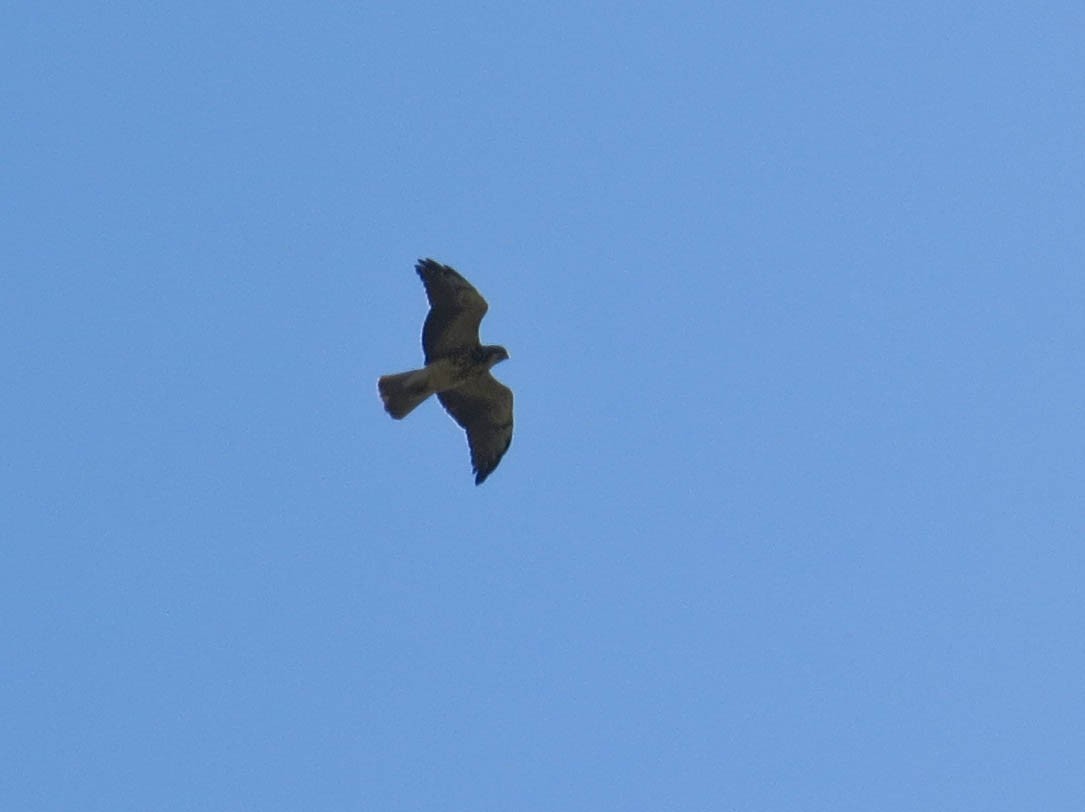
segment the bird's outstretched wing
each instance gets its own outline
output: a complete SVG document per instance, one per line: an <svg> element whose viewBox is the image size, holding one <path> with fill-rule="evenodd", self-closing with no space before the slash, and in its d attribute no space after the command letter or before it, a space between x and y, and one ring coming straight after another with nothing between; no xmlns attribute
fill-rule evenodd
<svg viewBox="0 0 1085 812"><path fill-rule="evenodd" d="M416 270L423 282L431 308L423 325L422 342L426 363L459 349L478 346L479 342L479 325L488 308L486 301L471 284L452 268L430 259L423 259L416 264Z"/></svg>
<svg viewBox="0 0 1085 812"><path fill-rule="evenodd" d="M481 484L496 467L509 447L513 430L513 392L486 372L460 387L438 393L437 397L448 412L459 425L466 430L476 485Z"/></svg>

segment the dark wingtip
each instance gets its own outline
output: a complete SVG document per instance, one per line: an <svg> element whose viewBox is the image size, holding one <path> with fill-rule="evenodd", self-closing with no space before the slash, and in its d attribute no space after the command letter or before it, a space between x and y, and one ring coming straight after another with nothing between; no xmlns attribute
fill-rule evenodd
<svg viewBox="0 0 1085 812"><path fill-rule="evenodd" d="M416 271L420 276L424 276L424 274L442 270L447 267L431 258L421 258L416 263L415 267Z"/></svg>
<svg viewBox="0 0 1085 812"><path fill-rule="evenodd" d="M474 464L472 470L476 475L475 482L476 486L482 484L486 479L498 466L511 445L511 436L510 436L503 449L488 465L484 464L481 468ZM507 426L512 426L510 422Z"/></svg>
<svg viewBox="0 0 1085 812"><path fill-rule="evenodd" d="M475 478L475 482L476 486L481 485L496 468L496 463L486 468L472 468L476 475Z"/></svg>

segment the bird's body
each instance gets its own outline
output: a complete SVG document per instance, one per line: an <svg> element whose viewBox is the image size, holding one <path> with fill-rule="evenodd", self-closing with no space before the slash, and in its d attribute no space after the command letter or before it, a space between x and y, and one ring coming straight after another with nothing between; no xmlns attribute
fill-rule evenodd
<svg viewBox="0 0 1085 812"><path fill-rule="evenodd" d="M401 419L432 394L458 389L487 373L489 367L486 363L488 357L477 351L461 350L431 361L423 368L381 377L377 383L387 411L396 419Z"/></svg>
<svg viewBox="0 0 1085 812"><path fill-rule="evenodd" d="M378 389L386 410L394 419L401 419L434 393L452 417L467 432L476 484L481 484L496 467L511 442L513 392L491 376L489 369L509 356L502 346L479 344L478 328L488 306L477 290L452 268L427 259L417 262L416 269L424 284L431 307L423 327L422 341L426 364L424 368L380 377Z"/></svg>

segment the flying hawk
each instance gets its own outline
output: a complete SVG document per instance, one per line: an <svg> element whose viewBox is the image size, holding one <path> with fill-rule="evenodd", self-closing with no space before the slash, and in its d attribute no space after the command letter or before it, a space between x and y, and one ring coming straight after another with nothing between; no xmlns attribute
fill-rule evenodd
<svg viewBox="0 0 1085 812"><path fill-rule="evenodd" d="M380 377L378 389L386 411L395 419L402 419L434 392L449 414L467 433L476 485L481 484L497 466L510 445L513 427L513 394L490 374L491 367L510 356L502 346L479 344L479 325L489 306L476 289L454 269L426 258L415 265L424 285L430 305L422 332L425 368Z"/></svg>

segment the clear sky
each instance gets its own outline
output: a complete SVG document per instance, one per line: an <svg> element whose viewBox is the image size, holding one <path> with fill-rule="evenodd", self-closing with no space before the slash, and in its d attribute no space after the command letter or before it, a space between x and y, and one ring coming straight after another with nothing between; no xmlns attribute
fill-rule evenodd
<svg viewBox="0 0 1085 812"><path fill-rule="evenodd" d="M1085 810L1085 384L1085 6L1068 3L217 3L10 3L0 30L0 371L0 472L0 809L16 812L459 810L474 812ZM473 486L464 436L433 401L398 423L381 411L375 378L418 365L425 296L412 264L426 255L457 267L491 302L482 338L511 352L495 374L516 391L516 432L509 454L484 486Z"/></svg>

